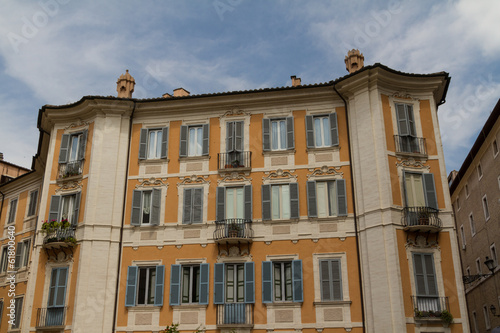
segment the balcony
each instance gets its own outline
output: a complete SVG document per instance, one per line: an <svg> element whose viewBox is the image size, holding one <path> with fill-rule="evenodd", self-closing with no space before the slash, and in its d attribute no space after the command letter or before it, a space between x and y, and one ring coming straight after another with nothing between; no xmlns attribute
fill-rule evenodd
<svg viewBox="0 0 500 333"><path fill-rule="evenodd" d="M243 151L241 152L218 153L218 166L219 172L233 172L251 170L251 151Z"/></svg>
<svg viewBox="0 0 500 333"><path fill-rule="evenodd" d="M67 224L70 226L61 226L54 228L41 229L45 234L42 246L45 250L49 259L57 260L60 256L61 252L65 259L71 258L73 254L73 249L76 244L75 231L75 226Z"/></svg>
<svg viewBox="0 0 500 333"><path fill-rule="evenodd" d="M414 316L416 320L439 321L446 321L446 318L449 313L449 306L448 297L418 296L411 296L414 309Z"/></svg>
<svg viewBox="0 0 500 333"><path fill-rule="evenodd" d="M221 304L217 305L217 323L216 321L218 327L253 327L253 304L239 303L228 303L226 304Z"/></svg>
<svg viewBox="0 0 500 333"><path fill-rule="evenodd" d="M82 174L83 172L84 160L79 160L77 161L73 161L65 163L60 163L58 169L58 179L63 179L78 176Z"/></svg>
<svg viewBox="0 0 500 333"><path fill-rule="evenodd" d="M60 329L64 328L66 316L67 311L68 307L53 307L49 308L37 308L36 329Z"/></svg>
<svg viewBox="0 0 500 333"><path fill-rule="evenodd" d="M232 219L227 219L215 222L216 226L214 233L214 240L218 243L237 243L242 242L251 243L253 235L253 231L251 227L252 223L250 220L234 218Z"/></svg>
<svg viewBox="0 0 500 333"><path fill-rule="evenodd" d="M407 231L435 232L439 232L442 227L442 223L438 216L439 210L429 207L405 207L403 210L402 219L402 223Z"/></svg>
<svg viewBox="0 0 500 333"><path fill-rule="evenodd" d="M422 138L410 136L406 136L394 135L396 149L396 153L412 155L427 155L425 138Z"/></svg>

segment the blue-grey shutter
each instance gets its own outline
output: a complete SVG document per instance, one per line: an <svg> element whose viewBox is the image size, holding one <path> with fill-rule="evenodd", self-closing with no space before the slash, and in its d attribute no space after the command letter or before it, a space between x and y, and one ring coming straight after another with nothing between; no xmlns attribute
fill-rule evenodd
<svg viewBox="0 0 500 333"><path fill-rule="evenodd" d="M330 123L331 141L331 145L334 146L335 146L339 145L338 128L337 119L337 115L336 113L332 113L329 115Z"/></svg>
<svg viewBox="0 0 500 333"><path fill-rule="evenodd" d="M424 254L422 255L424 263L425 273L427 288L427 295L432 296L438 296L437 284L436 279L434 268L433 255L431 254Z"/></svg>
<svg viewBox="0 0 500 333"><path fill-rule="evenodd" d="M433 255L431 254L417 253L413 253L414 267L415 281L417 296L438 296L438 293L434 268Z"/></svg>
<svg viewBox="0 0 500 333"><path fill-rule="evenodd" d="M181 289L180 285L181 281L181 265L173 264L172 266L171 264L170 286L170 299L169 303L171 306L176 305L180 305L181 295L180 297Z"/></svg>
<svg viewBox="0 0 500 333"><path fill-rule="evenodd" d="M296 302L303 302L303 286L302 265L302 260L293 260L292 263L292 272L293 294L293 301Z"/></svg>
<svg viewBox="0 0 500 333"><path fill-rule="evenodd" d="M217 187L216 198L216 219L217 221L221 221L225 220L225 187Z"/></svg>
<svg viewBox="0 0 500 333"><path fill-rule="evenodd" d="M414 136L416 136L416 132L415 127L413 113L413 109L412 105L407 104L406 106L407 110L407 120L409 135Z"/></svg>
<svg viewBox="0 0 500 333"><path fill-rule="evenodd" d="M262 261L262 302L265 303L272 303L273 301L273 293L272 262L270 261Z"/></svg>
<svg viewBox="0 0 500 333"><path fill-rule="evenodd" d="M191 188L186 188L188 189L184 189L184 195L183 220L183 224L191 224L192 222L192 193L193 189Z"/></svg>
<svg viewBox="0 0 500 333"><path fill-rule="evenodd" d="M194 189L193 190L192 211L192 223L202 223L203 219L203 188L196 188Z"/></svg>
<svg viewBox="0 0 500 333"><path fill-rule="evenodd" d="M167 158L168 154L168 140L169 128L167 127L163 127L162 130L162 139L161 154L161 158Z"/></svg>
<svg viewBox="0 0 500 333"><path fill-rule="evenodd" d="M342 289L341 268L341 264L340 260L336 259L337 260L332 260L328 261L330 262L332 274L331 273L332 279L332 286L333 296L331 300L343 300Z"/></svg>
<svg viewBox="0 0 500 333"><path fill-rule="evenodd" d="M243 121L239 121L234 123L234 150L240 152L244 151L243 150L244 126L243 128L244 123Z"/></svg>
<svg viewBox="0 0 500 333"><path fill-rule="evenodd" d="M332 297L332 287L331 283L330 266L330 260L320 260L319 264L320 268L320 278L321 286L320 284L321 294L321 300L324 301L329 301L333 300Z"/></svg>
<svg viewBox="0 0 500 333"><path fill-rule="evenodd" d="M214 304L224 304L224 294L225 274L225 270L224 263L215 263L214 266Z"/></svg>
<svg viewBox="0 0 500 333"><path fill-rule="evenodd" d="M53 290L52 295L53 295L52 302L49 298L48 307L50 308L55 307L59 307L64 306L65 301L66 289L68 273L68 267L63 267L59 268L53 268L52 273L49 295Z"/></svg>
<svg viewBox="0 0 500 333"><path fill-rule="evenodd" d="M125 302L125 306L127 307L131 307L136 305L136 287L137 283L138 267L136 266L130 266L128 267L127 276L126 289Z"/></svg>
<svg viewBox="0 0 500 333"><path fill-rule="evenodd" d="M180 145L179 156L181 157L185 157L187 156L188 144L188 126L184 125L182 125L180 129Z"/></svg>
<svg viewBox="0 0 500 333"><path fill-rule="evenodd" d="M336 179L337 187L337 200L338 212L338 216L347 216L347 208L346 187L346 183L344 179L338 179L337 181Z"/></svg>
<svg viewBox="0 0 500 333"><path fill-rule="evenodd" d="M63 134L62 136L60 149L59 158L59 163L67 163L68 161L69 150L70 136L69 134Z"/></svg>
<svg viewBox="0 0 500 333"><path fill-rule="evenodd" d="M245 288L244 295L245 303L255 303L255 271L254 262L246 262L244 265L244 277L245 281L244 282Z"/></svg>
<svg viewBox="0 0 500 333"><path fill-rule="evenodd" d="M74 204L73 213L72 224L76 226L78 223L79 216L79 212L80 202L81 192L79 192L75 194Z"/></svg>
<svg viewBox="0 0 500 333"><path fill-rule="evenodd" d="M245 185L244 188L244 195L245 205L244 212L244 216L246 220L252 220L252 185Z"/></svg>
<svg viewBox="0 0 500 333"><path fill-rule="evenodd" d="M22 258L22 252L23 242L18 242L17 245L17 247L15 255L15 262L14 266L16 269L20 267Z"/></svg>
<svg viewBox="0 0 500 333"><path fill-rule="evenodd" d="M131 225L135 225L136 226L140 225L141 208L142 196L142 191L138 190L134 190L133 193L132 204L131 221Z"/></svg>
<svg viewBox="0 0 500 333"><path fill-rule="evenodd" d="M50 204L48 222L54 220L58 221L59 220L59 216L61 201L61 196L59 195L53 195L51 198L51 202Z"/></svg>
<svg viewBox="0 0 500 333"><path fill-rule="evenodd" d="M399 134L401 136L406 136L410 134L409 132L407 120L407 116L404 104L396 104L395 103L398 126Z"/></svg>
<svg viewBox="0 0 500 333"><path fill-rule="evenodd" d="M147 157L147 153L148 133L148 129L146 129L142 128L140 134L139 153L139 159L146 159Z"/></svg>
<svg viewBox="0 0 500 333"><path fill-rule="evenodd" d="M271 185L262 185L262 190L261 188L262 194L262 220L271 220Z"/></svg>
<svg viewBox="0 0 500 333"><path fill-rule="evenodd" d="M294 118L292 117L288 117L286 118L287 134L287 149L293 149L295 148L294 141Z"/></svg>
<svg viewBox="0 0 500 333"><path fill-rule="evenodd" d="M422 258L423 254L415 253L413 255L415 280L416 292L417 296L426 296L427 294L425 277L424 270L423 260Z"/></svg>
<svg viewBox="0 0 500 333"><path fill-rule="evenodd" d="M423 174L423 181L425 197L427 205L427 207L429 207L433 208L437 210L439 209L437 201L437 197L436 192L434 178L432 173L426 173L428 174Z"/></svg>
<svg viewBox="0 0 500 333"><path fill-rule="evenodd" d="M157 306L163 306L164 285L165 277L165 266L163 265L159 265L157 266L156 267L156 277L155 294L154 305Z"/></svg>
<svg viewBox="0 0 500 333"><path fill-rule="evenodd" d="M151 221L151 225L159 225L160 220L161 204L161 189L153 188L152 195L152 202Z"/></svg>
<svg viewBox="0 0 500 333"><path fill-rule="evenodd" d="M307 194L308 212L308 216L311 217L317 217L317 213L316 192L316 182L314 181L308 181L307 184Z"/></svg>
<svg viewBox="0 0 500 333"><path fill-rule="evenodd" d="M299 194L298 183L291 183L289 184L290 194L290 218L293 219L297 219L300 217L299 204Z"/></svg>
<svg viewBox="0 0 500 333"><path fill-rule="evenodd" d="M205 305L209 303L209 264L207 263L203 263L205 264L200 264L200 275L199 296L199 304L201 304Z"/></svg>
<svg viewBox="0 0 500 333"><path fill-rule="evenodd" d="M235 145L234 130L234 122L227 122L226 125L226 152L230 152L234 151L235 148L234 143Z"/></svg>
<svg viewBox="0 0 500 333"><path fill-rule="evenodd" d="M402 172L403 194L404 196L403 199L403 203L405 207L408 207L407 193L406 184L406 173L404 169Z"/></svg>
<svg viewBox="0 0 500 333"><path fill-rule="evenodd" d="M314 131L313 116L309 115L308 114L305 118L306 128L306 136L307 148L313 148L315 147L314 136Z"/></svg>
<svg viewBox="0 0 500 333"><path fill-rule="evenodd" d="M84 130L82 133L81 139L79 143L79 154L78 158L79 160L83 160L85 158L85 154L86 144L87 140L88 130Z"/></svg>
<svg viewBox="0 0 500 333"><path fill-rule="evenodd" d="M263 130L263 149L264 151L268 151L271 150L270 133L270 119L265 118L264 117L262 126Z"/></svg>
<svg viewBox="0 0 500 333"><path fill-rule="evenodd" d="M209 124L204 124L203 127L203 142L202 151L202 155L209 155Z"/></svg>

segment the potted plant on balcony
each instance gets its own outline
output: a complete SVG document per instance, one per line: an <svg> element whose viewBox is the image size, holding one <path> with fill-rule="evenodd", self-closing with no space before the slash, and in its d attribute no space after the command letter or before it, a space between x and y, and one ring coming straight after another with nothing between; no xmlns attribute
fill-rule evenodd
<svg viewBox="0 0 500 333"><path fill-rule="evenodd" d="M421 210L423 211L419 212L418 219L418 225L429 225L430 219L430 215L429 211L425 210Z"/></svg>
<svg viewBox="0 0 500 333"><path fill-rule="evenodd" d="M441 313L440 318L442 319L445 326L446 327L448 327L450 323L454 322L453 321L453 317L451 313L447 310L443 310Z"/></svg>
<svg viewBox="0 0 500 333"><path fill-rule="evenodd" d="M239 237L238 236L241 229L241 227L239 224L235 223L230 223L228 226L228 237L233 238Z"/></svg>

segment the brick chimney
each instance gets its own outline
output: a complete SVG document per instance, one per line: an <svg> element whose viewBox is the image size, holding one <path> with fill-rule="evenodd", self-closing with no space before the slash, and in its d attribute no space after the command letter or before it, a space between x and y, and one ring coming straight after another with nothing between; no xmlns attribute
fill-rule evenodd
<svg viewBox="0 0 500 333"><path fill-rule="evenodd" d="M189 94L191 93L183 88L176 88L178 89L174 89L173 93L173 97L183 97L191 95Z"/></svg>
<svg viewBox="0 0 500 333"><path fill-rule="evenodd" d="M352 49L354 50L350 50L345 58L346 69L349 73L353 73L364 67L364 57L362 53L361 54L359 50L356 49Z"/></svg>
<svg viewBox="0 0 500 333"><path fill-rule="evenodd" d="M4 159L4 157L3 153L0 152L0 161Z"/></svg>
<svg viewBox="0 0 500 333"><path fill-rule="evenodd" d="M129 73L128 69L127 68L126 73L127 74L122 74L119 78L117 82L117 87L118 97L121 98L132 98L132 93L134 92L135 80Z"/></svg>
<svg viewBox="0 0 500 333"><path fill-rule="evenodd" d="M295 74L294 76L291 76L292 82L292 87L296 87L301 85L301 80L300 78L296 78Z"/></svg>

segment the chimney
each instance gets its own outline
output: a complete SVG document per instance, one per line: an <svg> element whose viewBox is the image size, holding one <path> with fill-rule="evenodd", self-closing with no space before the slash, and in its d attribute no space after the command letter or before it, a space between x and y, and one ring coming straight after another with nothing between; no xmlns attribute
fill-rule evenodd
<svg viewBox="0 0 500 333"><path fill-rule="evenodd" d="M295 74L294 76L291 76L292 82L292 87L296 87L301 85L301 80L300 78L296 78Z"/></svg>
<svg viewBox="0 0 500 333"><path fill-rule="evenodd" d="M121 98L132 98L132 93L134 92L135 80L129 73L128 69L127 68L126 73L127 74L122 74L119 78L117 82L117 87L118 97Z"/></svg>
<svg viewBox="0 0 500 333"><path fill-rule="evenodd" d="M166 93L161 96L164 98L172 98L173 96L168 93Z"/></svg>
<svg viewBox="0 0 500 333"><path fill-rule="evenodd" d="M346 69L349 73L353 73L364 67L364 57L362 53L360 53L360 51L356 49L351 49L353 50L350 50L345 58Z"/></svg>
<svg viewBox="0 0 500 333"><path fill-rule="evenodd" d="M0 152L0 161L4 159L4 157L3 153Z"/></svg>
<svg viewBox="0 0 500 333"><path fill-rule="evenodd" d="M191 95L189 94L191 93L183 88L176 88L178 89L174 89L173 93L173 97L183 97Z"/></svg>

